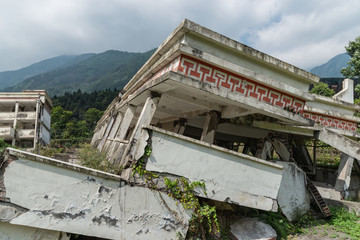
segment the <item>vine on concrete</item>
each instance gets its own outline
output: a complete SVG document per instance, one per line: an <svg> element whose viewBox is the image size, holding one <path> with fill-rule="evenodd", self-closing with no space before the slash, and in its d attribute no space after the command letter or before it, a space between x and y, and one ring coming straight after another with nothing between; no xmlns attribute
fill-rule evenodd
<svg viewBox="0 0 360 240"><path fill-rule="evenodd" d="M147 185L151 188L156 189L157 187L155 182L153 181L154 179L159 177L159 175L157 175L145 169L145 164L148 157L150 157L151 153L152 153L152 149L150 144L147 144L147 145L144 150L145 150L144 155L137 161L136 165L133 166L132 177L137 173L139 176L144 178Z"/></svg>
<svg viewBox="0 0 360 240"><path fill-rule="evenodd" d="M183 177L176 179L173 181L165 177L165 184L167 187L168 195L173 198L179 200L185 209L193 209L194 213L190 222L189 230L195 233L199 232L199 227L203 239L206 239L206 234L204 224L207 228L210 234L213 230L218 233L220 230L216 210L215 206L211 207L207 204L200 204L198 197L195 194L195 188L198 187L202 188L206 196L207 195L206 191L205 182L195 181L190 183Z"/></svg>
<svg viewBox="0 0 360 240"><path fill-rule="evenodd" d="M183 177L172 180L166 177L164 177L167 192L170 197L179 201L185 209L193 209L193 215L189 223L189 230L194 235L200 233L203 240L207 239L205 234L214 232L219 233L220 229L215 206L212 207L204 203L201 205L198 198L195 194L195 188L199 188L203 190L204 194L207 195L205 183L200 181L194 181L190 183ZM132 176L136 174L140 177L144 178L147 185L152 189L156 189L157 185L153 180L159 178L159 176L145 169L146 162L152 153L151 140L150 140L144 150L144 154L136 163L133 167ZM205 230L206 227L208 231Z"/></svg>

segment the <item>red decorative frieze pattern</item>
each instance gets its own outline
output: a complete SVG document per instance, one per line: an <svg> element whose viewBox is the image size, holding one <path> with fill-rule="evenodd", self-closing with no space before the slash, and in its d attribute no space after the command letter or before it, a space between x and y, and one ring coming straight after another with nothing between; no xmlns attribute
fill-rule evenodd
<svg viewBox="0 0 360 240"><path fill-rule="evenodd" d="M355 122L345 120L341 119L334 118L327 116L317 114L308 112L304 112L303 116L306 118L313 120L317 123L331 128L339 129L348 131L352 131L356 132L357 130L357 123Z"/></svg>
<svg viewBox="0 0 360 240"><path fill-rule="evenodd" d="M305 101L260 84L254 81L219 68L193 58L187 56L181 55L164 67L154 75L152 76L151 80L155 79L170 71L180 72L186 76L188 76L215 87L229 90L230 92L237 93L280 108L284 108L300 114L306 118L313 120L317 123L332 128L350 131L357 131L357 123L355 122L334 118L328 116L320 115L308 112L303 112Z"/></svg>
<svg viewBox="0 0 360 240"><path fill-rule="evenodd" d="M172 71L177 72L180 61L180 56L175 59L169 64L164 67L154 75L151 77L150 81L159 77L170 71Z"/></svg>
<svg viewBox="0 0 360 240"><path fill-rule="evenodd" d="M302 113L304 108L305 102L302 100L286 94L241 76L228 72L227 71L210 65L195 59L189 57L181 56L180 63L176 70L186 75L215 87L229 90L231 92L240 94L280 108L289 108L298 113Z"/></svg>

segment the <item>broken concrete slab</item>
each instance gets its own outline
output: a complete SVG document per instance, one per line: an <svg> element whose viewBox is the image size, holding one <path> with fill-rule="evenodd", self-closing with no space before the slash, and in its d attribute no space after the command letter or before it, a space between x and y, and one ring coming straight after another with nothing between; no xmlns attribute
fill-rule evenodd
<svg viewBox="0 0 360 240"><path fill-rule="evenodd" d="M13 149L8 149L6 157L8 164L3 166L2 172L3 186L2 193L9 202L0 202L2 212L8 212L6 208L18 206L23 209L16 214L0 215L0 222L7 222L13 225L19 225L39 229L43 229L97 237L111 239L175 239L177 231L186 235L190 213L186 212L183 207L164 193L141 187L132 187L124 184L119 176L98 171L67 163L63 163L67 168L57 166L58 161Z"/></svg>
<svg viewBox="0 0 360 240"><path fill-rule="evenodd" d="M277 203L276 199L282 177L282 166L250 156L232 151L177 134L153 127L149 127L152 132L152 153L146 165L146 170L182 176L192 181L203 181L206 186L207 196L203 193L198 193L200 196L211 199L248 207L270 211L277 211Z"/></svg>
<svg viewBox="0 0 360 240"><path fill-rule="evenodd" d="M306 175L296 164L292 162L288 162L276 161L277 164L284 166L283 175L279 191L277 198L279 205L284 215L291 221L293 221L310 210L310 195L307 190L306 179Z"/></svg>
<svg viewBox="0 0 360 240"><path fill-rule="evenodd" d="M315 182L314 184L322 197L326 200L326 199L340 201L342 198L341 194L338 190L337 192L333 187L326 186L326 184L321 183L317 183Z"/></svg>

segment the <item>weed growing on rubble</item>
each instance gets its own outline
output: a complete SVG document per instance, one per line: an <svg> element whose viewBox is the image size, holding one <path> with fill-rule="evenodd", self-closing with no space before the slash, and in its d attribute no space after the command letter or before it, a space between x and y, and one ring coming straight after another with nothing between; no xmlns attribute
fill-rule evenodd
<svg viewBox="0 0 360 240"><path fill-rule="evenodd" d="M120 173L122 169L117 167L109 161L107 160L105 152L104 154L100 152L89 144L83 144L79 150L78 149L80 160L81 165L91 168L115 174L119 174Z"/></svg>
<svg viewBox="0 0 360 240"><path fill-rule="evenodd" d="M11 145L6 143L4 140L5 139L0 138L0 156L1 156L3 152L4 152L7 147L11 147Z"/></svg>
<svg viewBox="0 0 360 240"><path fill-rule="evenodd" d="M190 235L195 235L200 232L203 239L207 239L206 236L206 232L205 228L207 227L208 233L216 232L220 233L220 229L215 206L211 207L207 204L200 204L198 197L195 194L195 188L202 188L206 196L205 186L205 182L195 181L190 183L183 177L176 179L173 181L165 177L164 177L166 188L167 186L168 195L173 198L179 200L185 209L193 209L193 215L190 221L189 228Z"/></svg>
<svg viewBox="0 0 360 240"><path fill-rule="evenodd" d="M49 157L55 157L55 155L63 152L64 148L60 147L54 147L46 146L42 146L39 150L40 155L46 156Z"/></svg>

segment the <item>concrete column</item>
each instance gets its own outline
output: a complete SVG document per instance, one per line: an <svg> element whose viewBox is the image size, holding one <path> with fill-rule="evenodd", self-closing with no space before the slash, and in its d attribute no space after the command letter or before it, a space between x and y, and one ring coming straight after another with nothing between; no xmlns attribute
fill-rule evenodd
<svg viewBox="0 0 360 240"><path fill-rule="evenodd" d="M134 117L136 109L136 106L130 105L127 108L122 121L116 133L116 136L115 136L117 139L124 140L129 127Z"/></svg>
<svg viewBox="0 0 360 240"><path fill-rule="evenodd" d="M350 186L351 174L352 169L353 165L354 158L353 158L348 155L344 153L342 153L340 163L338 170L338 173L335 185L335 190L342 192L346 191L349 187Z"/></svg>
<svg viewBox="0 0 360 240"><path fill-rule="evenodd" d="M14 119L13 123L13 127L15 134L14 138L12 140L12 146L15 146L16 142L17 132L16 134L17 122L17 118L19 106L19 104L17 101L15 105Z"/></svg>
<svg viewBox="0 0 360 240"><path fill-rule="evenodd" d="M110 150L114 143L114 141L113 140L119 127L121 122L123 118L122 114L120 112L116 114L115 121L108 136L104 146L103 151L104 151L108 152L109 148Z"/></svg>
<svg viewBox="0 0 360 240"><path fill-rule="evenodd" d="M174 132L179 134L183 135L186 127L187 123L186 119L182 118L180 119L179 120L174 129Z"/></svg>
<svg viewBox="0 0 360 240"><path fill-rule="evenodd" d="M39 122L40 118L39 120L40 116L39 117L40 106L40 99L38 99L36 105L36 112L35 116L36 115L35 121L34 138L34 143L33 148L36 149L36 146L38 141L39 129L38 131L39 126L38 125L40 121Z"/></svg>
<svg viewBox="0 0 360 240"><path fill-rule="evenodd" d="M104 135L101 140L97 148L98 148L99 151L102 151L109 134L111 130L114 123L114 121L116 117L115 115L112 115L110 118L109 122L106 128Z"/></svg>
<svg viewBox="0 0 360 240"><path fill-rule="evenodd" d="M276 152L280 157L283 161L289 161L290 157L290 153L286 146L283 143L276 139L273 139L272 141L272 145L274 148Z"/></svg>
<svg viewBox="0 0 360 240"><path fill-rule="evenodd" d="M144 148L145 148L147 144L147 140L149 136L147 130L142 129L150 124L152 119L160 99L160 96L149 96L146 101L144 105L141 113L136 124L133 132L129 140L129 144L127 146L121 161L120 165L125 166L130 165L130 161L135 161L139 159L143 156L144 152Z"/></svg>
<svg viewBox="0 0 360 240"><path fill-rule="evenodd" d="M208 143L213 144L214 142L215 134L217 127L219 119L219 118L218 114L214 111L210 111L212 112L208 112L206 117L201 138L200 140Z"/></svg>
<svg viewBox="0 0 360 240"><path fill-rule="evenodd" d="M273 147L271 141L266 138L264 139L260 139L257 145L257 150L255 154L255 157L260 158L264 160L267 160L268 158L272 158Z"/></svg>
<svg viewBox="0 0 360 240"><path fill-rule="evenodd" d="M125 140L125 137L131 123L134 117L136 109L136 107L132 105L129 105L124 114L121 122L117 130L115 137L115 139L121 140ZM118 142L114 142L111 149L109 151L107 155L110 161L115 159L118 165L124 151L124 147L127 145L124 143Z"/></svg>

